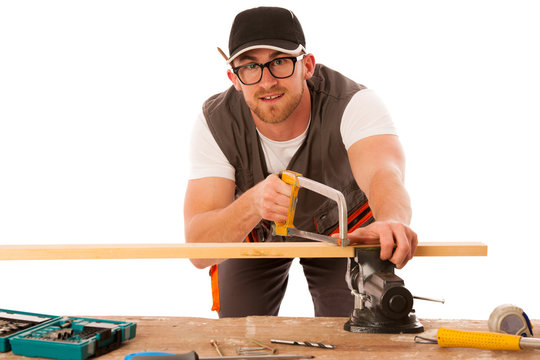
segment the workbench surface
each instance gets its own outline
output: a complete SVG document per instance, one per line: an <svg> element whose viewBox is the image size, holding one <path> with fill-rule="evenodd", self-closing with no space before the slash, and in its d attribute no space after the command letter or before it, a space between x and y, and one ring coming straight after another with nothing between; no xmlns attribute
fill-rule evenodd
<svg viewBox="0 0 540 360"><path fill-rule="evenodd" d="M195 350L201 357L211 357L218 356L216 351L210 343L211 338L217 342L225 356L236 355L236 349L240 347L252 347L251 339L256 339L268 345L279 349L279 354L292 354L313 355L317 360L344 359L488 359L519 359L540 358L540 350L510 351L493 351L474 349L450 348L441 348L437 345L416 344L413 340L415 334L361 334L348 332L342 329L347 318L299 318L277 317L256 317L221 319L190 318L181 317L98 317L98 318L137 322L137 336L112 352L98 357L103 360L122 360L126 354L147 351L154 351L176 353L183 353ZM421 320L426 332L418 335L434 338L438 327L476 331L487 331L487 321L457 320ZM312 348L298 346L271 344L269 339L309 341L336 345L335 350ZM8 352L0 354L0 360L8 359L12 360L24 358ZM536 329L540 329L540 321L536 320L532 322Z"/></svg>

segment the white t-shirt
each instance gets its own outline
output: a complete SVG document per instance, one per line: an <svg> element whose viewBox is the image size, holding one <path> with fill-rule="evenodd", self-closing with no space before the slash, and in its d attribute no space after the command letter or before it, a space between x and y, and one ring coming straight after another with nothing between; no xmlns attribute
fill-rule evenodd
<svg viewBox="0 0 540 360"><path fill-rule="evenodd" d="M388 110L372 89L365 89L356 93L351 99L344 112L341 121L340 130L344 146L348 149L357 141L370 136L385 134L396 134L396 130ZM190 179L197 179L207 177L222 177L235 181L235 170L221 150L210 131L203 113L201 113L196 120L193 129L190 148ZM276 141L266 138L259 132L267 166L269 172L274 173L284 170L297 150L303 142L307 134L307 128L301 135L293 139L285 141Z"/></svg>

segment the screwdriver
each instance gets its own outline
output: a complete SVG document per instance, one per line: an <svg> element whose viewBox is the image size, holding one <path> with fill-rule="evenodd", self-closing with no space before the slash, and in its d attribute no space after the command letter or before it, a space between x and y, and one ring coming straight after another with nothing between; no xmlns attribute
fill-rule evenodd
<svg viewBox="0 0 540 360"><path fill-rule="evenodd" d="M128 359L137 360L246 360L269 359L311 359L315 356L307 355L245 355L231 356L209 357L199 357L195 351L191 351L191 352L183 354L157 355L145 355L144 353L132 354Z"/></svg>
<svg viewBox="0 0 540 360"><path fill-rule="evenodd" d="M444 328L440 328L437 333L437 339L427 339L419 336L415 337L415 341L419 343L426 343L437 344L442 347L455 347L474 348L490 350L512 350L535 349L540 349L540 339L529 338L516 335L503 334L497 333L468 331L456 330ZM417 341L416 338L422 339L424 341Z"/></svg>

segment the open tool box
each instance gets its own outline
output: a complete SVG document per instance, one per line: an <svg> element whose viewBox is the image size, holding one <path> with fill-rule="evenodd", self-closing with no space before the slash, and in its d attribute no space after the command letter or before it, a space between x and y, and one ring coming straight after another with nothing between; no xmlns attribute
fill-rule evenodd
<svg viewBox="0 0 540 360"><path fill-rule="evenodd" d="M33 327L50 321L59 317L56 316L40 314L8 310L0 309L0 352L7 352L11 350L10 341L13 337L23 331Z"/></svg>
<svg viewBox="0 0 540 360"><path fill-rule="evenodd" d="M136 331L136 323L110 320L76 317L50 317L45 321L41 322L10 335L8 340L13 354L34 357L40 357L64 360L82 360L90 357L104 354L118 348L123 342L135 337ZM34 315L43 317L47 315ZM19 312L10 312L15 314Z"/></svg>

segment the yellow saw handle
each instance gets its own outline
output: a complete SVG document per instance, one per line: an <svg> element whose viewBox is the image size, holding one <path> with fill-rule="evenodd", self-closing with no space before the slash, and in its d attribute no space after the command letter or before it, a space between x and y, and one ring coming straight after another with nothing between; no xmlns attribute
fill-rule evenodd
<svg viewBox="0 0 540 360"><path fill-rule="evenodd" d="M490 350L521 350L520 341L522 339L520 336L496 333L455 330L444 328L440 328L437 333L437 341L439 346L444 347L455 347L474 348Z"/></svg>
<svg viewBox="0 0 540 360"><path fill-rule="evenodd" d="M288 170L286 170L281 173L281 180L290 185L291 185L291 191L288 214L285 222L275 222L275 231L276 235L288 236L288 228L294 228L293 219L294 221L296 207L298 199L298 193L300 186L298 181L298 177L303 176L299 173Z"/></svg>

